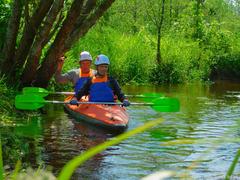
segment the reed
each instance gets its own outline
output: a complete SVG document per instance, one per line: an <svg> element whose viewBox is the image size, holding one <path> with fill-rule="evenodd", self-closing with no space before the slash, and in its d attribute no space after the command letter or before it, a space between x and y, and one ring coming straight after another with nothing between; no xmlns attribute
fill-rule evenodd
<svg viewBox="0 0 240 180"><path fill-rule="evenodd" d="M17 177L21 168L21 162L19 159L16 164L15 168L12 175L11 180L17 180Z"/></svg>
<svg viewBox="0 0 240 180"><path fill-rule="evenodd" d="M238 162L240 155L240 150L239 148L235 156L235 157L232 162L231 166L230 166L226 175L225 180L230 180L231 177Z"/></svg>

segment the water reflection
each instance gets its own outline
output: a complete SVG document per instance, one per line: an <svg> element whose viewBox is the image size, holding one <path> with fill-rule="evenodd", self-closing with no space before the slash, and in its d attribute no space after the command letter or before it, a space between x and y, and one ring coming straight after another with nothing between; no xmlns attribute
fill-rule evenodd
<svg viewBox="0 0 240 180"><path fill-rule="evenodd" d="M54 173L58 174L60 169L70 160L74 157L91 148L106 141L106 139L118 135L105 130L101 128L96 127L83 122L79 122L72 118L62 111L56 118L44 123L44 137L43 141L44 151L44 161L49 165L53 167ZM98 175L98 170L102 165L102 161L104 158L104 153L99 153L76 170L73 178L81 177L82 178L92 176L90 177L94 177ZM46 119L50 119L49 117L45 117Z"/></svg>
<svg viewBox="0 0 240 180"><path fill-rule="evenodd" d="M148 131L133 137L119 144L108 149L92 158L76 170L73 179L98 179L102 180L109 179L127 179L134 180L139 179L147 175L160 170L171 170L178 173L177 180L180 177L196 179L223 179L236 153L236 150L240 148L239 142L233 142L232 140L240 137L240 100L238 97L240 94L240 84L224 82L217 82L213 84L194 84L159 86L125 86L123 90L129 94L141 94L150 92L163 93L168 96L176 97L180 99L181 105L181 111L176 113L162 113L156 112L149 107L144 106L140 107L132 106L127 109L130 115L129 131L147 122L155 119L161 117L165 119L164 123ZM52 166L54 173L57 174L66 162L90 148L95 146L116 135L87 124L81 123L74 120L65 113L61 105L50 105L46 107L46 113L32 125L21 130L5 129L5 131L13 136L18 136L18 143L16 141L11 141L14 145L7 145L13 149L24 149L23 145L26 144L31 155L27 153L28 157L33 157L36 159L24 158L34 166L42 163L46 166ZM240 177L240 166L237 166L234 172L235 177ZM33 134L29 133L29 129L33 129ZM141 101L138 99L132 99L132 101ZM19 122L15 122L21 127ZM23 142L21 147L19 142Z"/></svg>

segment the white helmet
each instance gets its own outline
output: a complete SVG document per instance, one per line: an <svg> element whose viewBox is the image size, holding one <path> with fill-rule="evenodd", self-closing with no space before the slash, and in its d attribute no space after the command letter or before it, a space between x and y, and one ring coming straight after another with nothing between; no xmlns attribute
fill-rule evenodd
<svg viewBox="0 0 240 180"><path fill-rule="evenodd" d="M109 59L106 55L100 54L102 55L98 55L95 61L95 65L107 64L110 65L110 63Z"/></svg>
<svg viewBox="0 0 240 180"><path fill-rule="evenodd" d="M80 61L87 60L92 61L92 57L89 52L85 51L83 51L82 53L81 51L80 57Z"/></svg>

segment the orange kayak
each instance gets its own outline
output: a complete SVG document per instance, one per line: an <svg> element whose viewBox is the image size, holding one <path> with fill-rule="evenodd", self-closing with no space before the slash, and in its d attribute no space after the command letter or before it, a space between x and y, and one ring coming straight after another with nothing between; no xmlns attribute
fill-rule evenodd
<svg viewBox="0 0 240 180"><path fill-rule="evenodd" d="M128 113L127 113L125 108L118 105L113 105L93 104L80 104L79 106L67 104L65 104L65 110L72 116L77 120L81 120L92 124L112 130L123 130L127 128L129 119ZM68 102L72 97L70 96L65 99L65 102ZM86 101L88 100L84 100L82 101Z"/></svg>

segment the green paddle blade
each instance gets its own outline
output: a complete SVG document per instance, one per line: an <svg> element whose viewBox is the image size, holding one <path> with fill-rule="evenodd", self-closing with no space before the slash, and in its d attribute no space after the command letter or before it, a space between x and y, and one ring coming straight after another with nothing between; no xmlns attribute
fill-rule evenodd
<svg viewBox="0 0 240 180"><path fill-rule="evenodd" d="M17 109L26 110L35 110L40 108L44 106L45 104L45 99L44 101L43 97L36 95L30 94L26 94L24 95L17 95L15 98L15 106Z"/></svg>
<svg viewBox="0 0 240 180"><path fill-rule="evenodd" d="M151 107L155 110L161 112L178 112L180 109L180 103L178 99L177 98L163 97L164 98L160 98L152 100L153 105Z"/></svg>
<svg viewBox="0 0 240 180"><path fill-rule="evenodd" d="M45 97L49 95L49 93L46 89L37 87L24 87L22 90L23 94L32 94L37 95L43 97Z"/></svg>
<svg viewBox="0 0 240 180"><path fill-rule="evenodd" d="M156 93L144 93L143 96L144 98L142 99L146 102L153 102L151 101L155 98L159 98L164 97L164 94Z"/></svg>

